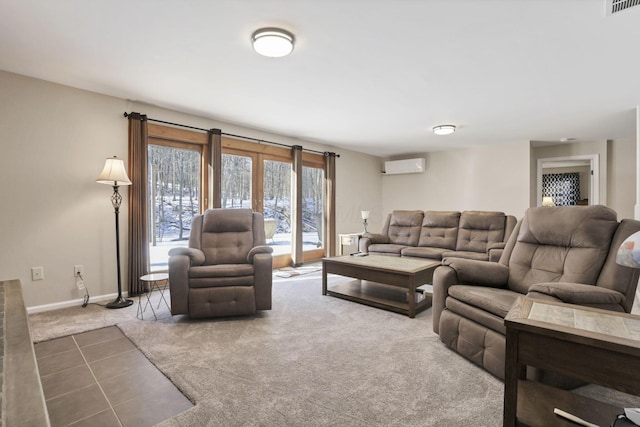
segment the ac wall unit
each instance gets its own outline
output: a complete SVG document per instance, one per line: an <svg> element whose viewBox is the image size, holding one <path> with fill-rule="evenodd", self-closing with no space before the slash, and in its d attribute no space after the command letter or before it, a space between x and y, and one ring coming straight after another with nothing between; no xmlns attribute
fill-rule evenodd
<svg viewBox="0 0 640 427"><path fill-rule="evenodd" d="M390 161L385 161L385 170L383 173L387 175L400 174L423 173L425 170L425 158L415 158L413 159L409 159Z"/></svg>

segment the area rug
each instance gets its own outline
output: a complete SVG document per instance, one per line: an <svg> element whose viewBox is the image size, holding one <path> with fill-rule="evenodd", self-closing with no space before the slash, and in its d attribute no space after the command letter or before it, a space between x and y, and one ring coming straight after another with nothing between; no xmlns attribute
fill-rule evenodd
<svg viewBox="0 0 640 427"><path fill-rule="evenodd" d="M137 320L135 306L119 310L107 310L100 306L78 307L30 315L33 339L42 340L80 328L94 329L99 323L116 324L129 338L195 405L192 409L163 422L160 426L366 426L498 426L502 424L503 383L483 370L446 348L432 331L430 308L413 318L323 295L321 291L321 272L284 279L274 278L272 310L252 316L220 319L191 320L184 316L172 316L161 309L158 320ZM329 275L329 284L351 279Z"/></svg>
<svg viewBox="0 0 640 427"><path fill-rule="evenodd" d="M273 273L277 277L284 278L288 278L298 276L315 272L322 270L322 264L311 264L309 265L305 265L298 267L284 267L277 270Z"/></svg>

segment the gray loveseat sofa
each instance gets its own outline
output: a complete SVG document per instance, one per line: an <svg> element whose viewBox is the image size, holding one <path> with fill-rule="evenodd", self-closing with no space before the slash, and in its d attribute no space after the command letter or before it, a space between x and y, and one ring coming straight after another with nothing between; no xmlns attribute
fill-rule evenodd
<svg viewBox="0 0 640 427"><path fill-rule="evenodd" d="M571 206L567 207L540 207L528 209L509 239L499 262L486 262L446 257L433 274L433 330L447 346L504 380L506 332L503 320L518 297L525 295L530 297L629 313L633 303L640 271L616 264L617 250L625 239L640 229L640 221L625 219L618 223L615 211L603 206ZM563 378L554 378L547 372L529 370L528 375L531 379L569 387Z"/></svg>
<svg viewBox="0 0 640 427"><path fill-rule="evenodd" d="M446 257L457 257L471 259L497 261L516 223L516 218L502 212L482 211L441 211L395 210L388 217L380 233L365 233L359 242L359 251L392 256L405 256L426 258L439 260Z"/></svg>

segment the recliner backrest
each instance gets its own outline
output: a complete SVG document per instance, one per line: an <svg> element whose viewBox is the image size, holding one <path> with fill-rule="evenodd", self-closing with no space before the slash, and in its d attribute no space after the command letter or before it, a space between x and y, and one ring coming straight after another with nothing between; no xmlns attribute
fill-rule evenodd
<svg viewBox="0 0 640 427"><path fill-rule="evenodd" d="M205 264L242 264L247 263L247 253L255 246L254 225L254 214L251 209L209 209L202 215L194 218L190 239L190 246L202 250L205 256ZM264 229L261 233L264 237Z"/></svg>
<svg viewBox="0 0 640 427"><path fill-rule="evenodd" d="M456 245L456 250L461 251L486 252L488 243L503 242L505 234L506 218L504 212L478 211L465 211L461 213Z"/></svg>
<svg viewBox="0 0 640 427"><path fill-rule="evenodd" d="M417 210L412 211L402 210L392 211L392 213L389 220L388 233L389 242L394 244L414 246L417 246L424 214L423 211Z"/></svg>
<svg viewBox="0 0 640 427"><path fill-rule="evenodd" d="M419 239L418 246L424 246L448 249L455 250L456 246L460 216L460 212L454 211L425 211Z"/></svg>
<svg viewBox="0 0 640 427"><path fill-rule="evenodd" d="M515 241L512 248L507 245L510 255L508 260L509 272L508 288L524 294L528 292L529 286L535 283L552 282L570 282L595 285L609 252L613 236L618 226L616 212L604 206L534 207L527 210L517 230L517 235L511 236Z"/></svg>

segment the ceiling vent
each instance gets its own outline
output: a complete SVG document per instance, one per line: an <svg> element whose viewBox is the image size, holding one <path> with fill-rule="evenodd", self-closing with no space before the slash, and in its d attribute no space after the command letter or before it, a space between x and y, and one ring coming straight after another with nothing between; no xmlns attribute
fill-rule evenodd
<svg viewBox="0 0 640 427"><path fill-rule="evenodd" d="M607 15L611 15L617 13L635 6L640 6L640 0L606 0L606 9Z"/></svg>

